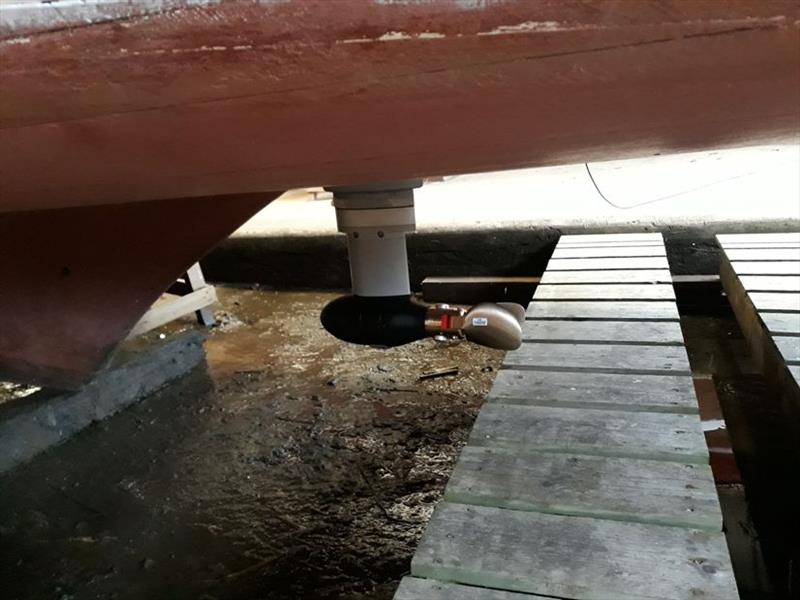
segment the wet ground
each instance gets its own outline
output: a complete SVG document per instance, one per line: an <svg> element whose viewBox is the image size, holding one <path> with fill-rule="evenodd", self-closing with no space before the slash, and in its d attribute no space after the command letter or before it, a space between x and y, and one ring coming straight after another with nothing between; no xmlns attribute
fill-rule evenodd
<svg viewBox="0 0 800 600"><path fill-rule="evenodd" d="M0 478L0 595L4 598L206 598L306 598L389 599L408 568L413 551L504 354L467 344L441 345L429 340L390 350L346 346L327 335L318 324L319 309L333 295L221 289L221 325L212 331L207 342L208 363L177 384L102 422ZM420 381L421 373L458 365L459 374Z"/></svg>

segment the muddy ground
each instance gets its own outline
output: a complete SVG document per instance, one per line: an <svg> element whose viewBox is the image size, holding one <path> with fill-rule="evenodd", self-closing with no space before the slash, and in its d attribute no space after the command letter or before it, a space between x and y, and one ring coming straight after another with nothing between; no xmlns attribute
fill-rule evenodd
<svg viewBox="0 0 800 600"><path fill-rule="evenodd" d="M348 346L328 336L319 326L318 311L333 295L221 288L221 325L211 332L207 344L208 363L179 382L82 433L0 478L0 590L3 598L206 598L304 598L389 599L408 568L413 551L504 354L467 344L441 345L429 340L390 350ZM423 371L459 365L459 374L420 382Z"/></svg>

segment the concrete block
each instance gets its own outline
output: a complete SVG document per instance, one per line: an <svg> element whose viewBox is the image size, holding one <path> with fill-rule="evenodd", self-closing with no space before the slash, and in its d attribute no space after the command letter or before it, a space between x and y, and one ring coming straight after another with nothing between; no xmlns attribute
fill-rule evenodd
<svg viewBox="0 0 800 600"><path fill-rule="evenodd" d="M105 369L98 373L93 380L78 392L56 392L44 390L21 399L0 404L0 474L27 461L46 449L62 442L94 422L104 419L125 407L149 395L170 382L185 374L204 359L203 333L193 330L185 332L157 345L135 342L117 352Z"/></svg>

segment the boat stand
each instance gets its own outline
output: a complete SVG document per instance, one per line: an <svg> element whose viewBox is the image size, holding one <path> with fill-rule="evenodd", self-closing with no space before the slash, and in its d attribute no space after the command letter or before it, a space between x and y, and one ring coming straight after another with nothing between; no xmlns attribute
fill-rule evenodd
<svg viewBox="0 0 800 600"><path fill-rule="evenodd" d="M214 314L211 307L217 300L215 289L212 285L206 283L199 262L190 267L142 317L133 328L129 334L128 339L145 333L172 321L190 314L194 312L199 323L206 326L213 326L215 322Z"/></svg>

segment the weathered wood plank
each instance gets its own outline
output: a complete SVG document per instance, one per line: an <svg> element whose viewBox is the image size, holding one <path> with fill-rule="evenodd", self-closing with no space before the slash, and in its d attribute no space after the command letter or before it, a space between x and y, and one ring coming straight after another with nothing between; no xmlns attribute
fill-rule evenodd
<svg viewBox="0 0 800 600"><path fill-rule="evenodd" d="M451 277L426 277L421 283L421 289L425 302L433 303L467 304L471 305L483 302L513 302L524 305L528 304L540 279L539 277L478 276Z"/></svg>
<svg viewBox="0 0 800 600"><path fill-rule="evenodd" d="M529 306L526 313L526 318L535 319L596 319L629 320L635 319L644 320L679 320L679 315L675 303L667 301L610 301L600 302L578 301L548 301L535 299Z"/></svg>
<svg viewBox="0 0 800 600"><path fill-rule="evenodd" d="M800 242L771 242L768 241L764 242L726 242L723 247L725 249L736 249L747 248L752 249L775 248L796 248L800 249Z"/></svg>
<svg viewBox="0 0 800 600"><path fill-rule="evenodd" d="M635 270L605 270L555 271L545 271L541 278L540 285L567 284L574 284L578 283L589 284L622 283L671 283L671 278L669 270L665 269L658 270L639 269Z"/></svg>
<svg viewBox="0 0 800 600"><path fill-rule="evenodd" d="M447 503L442 503L437 508L412 562L412 575L564 598L647 600L684 600L691 598L710 600L729 600L738 597L724 535L720 533L691 529L538 513Z"/></svg>
<svg viewBox="0 0 800 600"><path fill-rule="evenodd" d="M773 292L800 292L800 276L787 275L781 276L770 276L746 275L739 278L741 283L748 292L762 291Z"/></svg>
<svg viewBox="0 0 800 600"><path fill-rule="evenodd" d="M800 386L800 366L796 365L788 365L788 369L796 384Z"/></svg>
<svg viewBox="0 0 800 600"><path fill-rule="evenodd" d="M772 339L786 364L800 364L800 337L792 336L776 336Z"/></svg>
<svg viewBox="0 0 800 600"><path fill-rule="evenodd" d="M474 446L505 447L545 451L679 461L703 464L708 463L708 452L697 415L663 413L629 412L585 408L580 409L488 403L481 409L469 439L469 444Z"/></svg>
<svg viewBox="0 0 800 600"><path fill-rule="evenodd" d="M783 313L763 311L758 314L769 332L773 335L800 335L800 313Z"/></svg>
<svg viewBox="0 0 800 600"><path fill-rule="evenodd" d="M563 285L539 285L536 290L534 300L670 300L675 301L674 288L669 284L657 284L585 284Z"/></svg>
<svg viewBox="0 0 800 600"><path fill-rule="evenodd" d="M764 248L758 249L726 248L725 251L730 261L796 261L800 260L800 250L789 248Z"/></svg>
<svg viewBox="0 0 800 600"><path fill-rule="evenodd" d="M517 449L477 447L468 446L463 449L444 494L444 501L566 515L585 516L617 520L721 531L722 519L712 473L708 465L686 464L676 462L539 452L521 452Z"/></svg>
<svg viewBox="0 0 800 600"><path fill-rule="evenodd" d="M740 327L748 343L754 363L768 381L773 382L780 386L783 392L775 401L785 413L790 421L796 421L800 416L800 387L791 375L792 364L788 366L777 345L777 340L783 337L800 336L800 312L787 312L757 311L750 293L746 291L727 256L723 256L720 263L720 277ZM790 263L767 263L784 265Z"/></svg>
<svg viewBox="0 0 800 600"><path fill-rule="evenodd" d="M738 243L753 242L763 243L768 242L781 242L800 243L800 232L791 232L787 233L771 233L749 234L719 234L716 236L722 246L727 246L727 242L734 242Z"/></svg>
<svg viewBox="0 0 800 600"><path fill-rule="evenodd" d="M800 312L800 293L785 293L763 292L750 292L749 296L757 310L762 311L789 312Z"/></svg>
<svg viewBox="0 0 800 600"><path fill-rule="evenodd" d="M528 341L573 341L613 343L618 342L630 342L683 345L683 339L679 321L624 321L526 320L522 325L523 340Z"/></svg>
<svg viewBox="0 0 800 600"><path fill-rule="evenodd" d="M668 374L679 374L692 375L685 347L661 345L656 346L642 345L553 343L524 342L519 349L508 353L505 358L504 365L518 369L591 370L602 372L620 372L631 371L637 373Z"/></svg>
<svg viewBox="0 0 800 600"><path fill-rule="evenodd" d="M542 596L517 593L451 583L446 583L434 580L407 576L402 579L393 600L552 600Z"/></svg>
<svg viewBox="0 0 800 600"><path fill-rule="evenodd" d="M613 246L597 247L585 247L557 246L550 259L575 258L623 257L661 257L666 256L666 251L662 243L661 245L645 246L629 246L617 247Z"/></svg>
<svg viewBox="0 0 800 600"><path fill-rule="evenodd" d="M737 275L800 275L800 261L734 261L732 266Z"/></svg>
<svg viewBox="0 0 800 600"><path fill-rule="evenodd" d="M698 407L691 379L683 375L632 375L578 372L526 371L502 369L498 372L487 402L536 406L548 406L568 408L589 408L633 411L666 412L697 414Z"/></svg>
<svg viewBox="0 0 800 600"><path fill-rule="evenodd" d="M547 271L602 270L618 269L622 270L643 269L668 269L669 267L666 257L619 257L615 258L573 258L551 259L548 263Z"/></svg>
<svg viewBox="0 0 800 600"><path fill-rule="evenodd" d="M564 248L579 248L586 247L591 248L614 247L664 247L663 240L625 241L602 241L598 240L594 241L563 241L563 236L559 241L557 247Z"/></svg>
<svg viewBox="0 0 800 600"><path fill-rule="evenodd" d="M605 234L590 234L562 235L559 239L558 246L574 243L590 243L599 242L603 243L634 242L652 242L650 243L664 242L661 233L640 233Z"/></svg>
<svg viewBox="0 0 800 600"><path fill-rule="evenodd" d="M183 296L179 296L158 302L145 313L128 334L128 338L134 337L181 317L211 306L218 300L213 286L207 286ZM213 323L213 312L211 318Z"/></svg>

